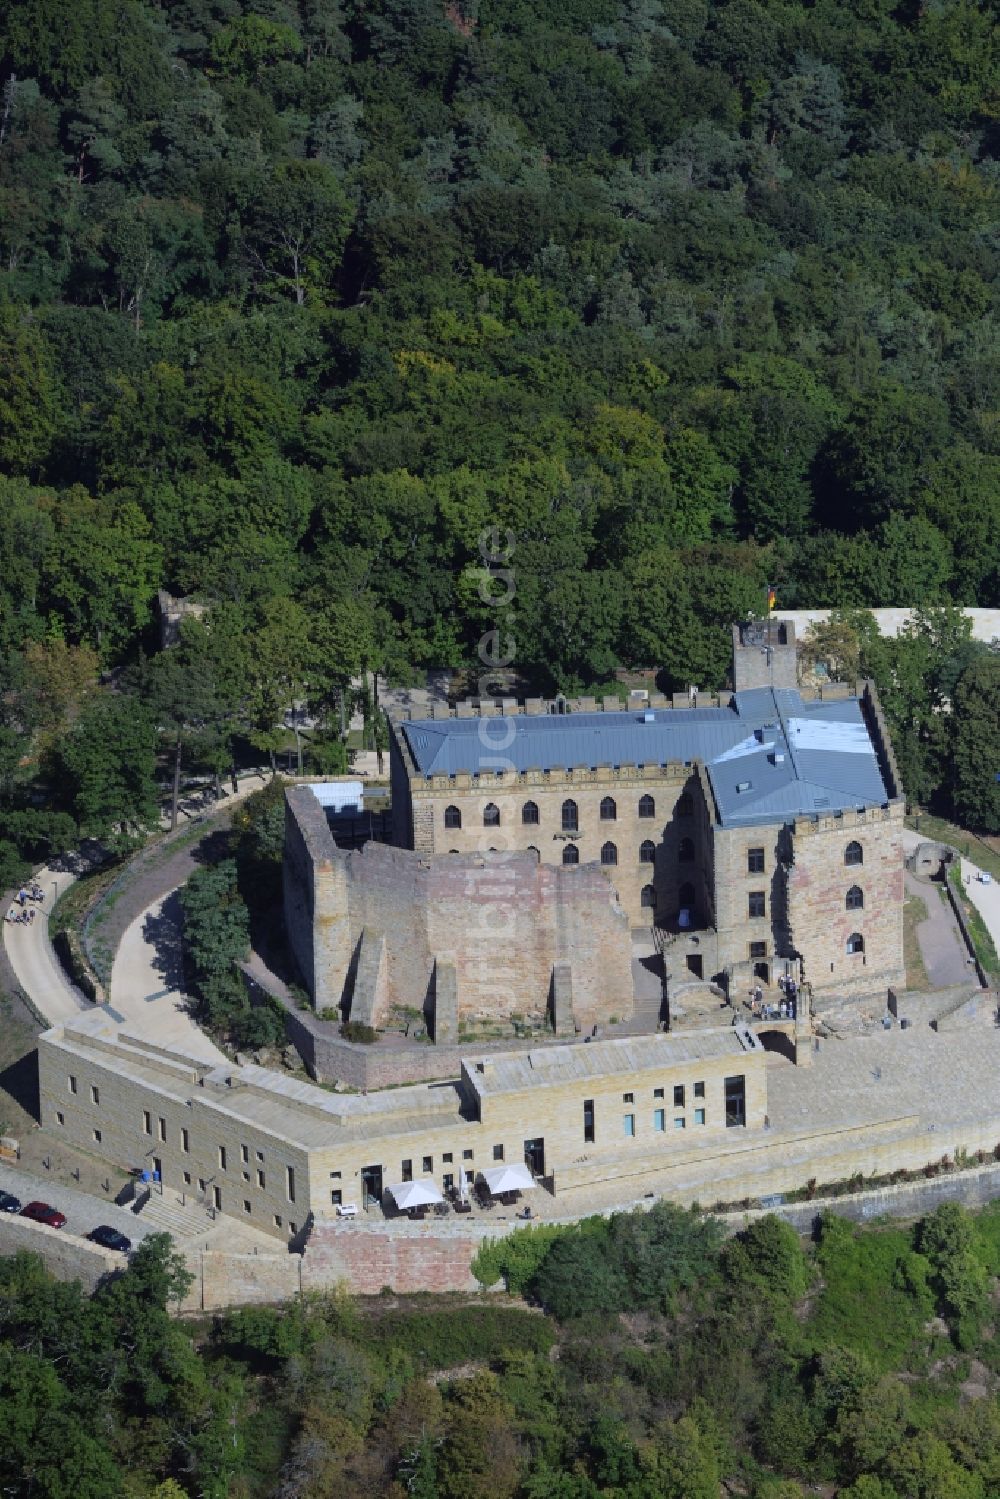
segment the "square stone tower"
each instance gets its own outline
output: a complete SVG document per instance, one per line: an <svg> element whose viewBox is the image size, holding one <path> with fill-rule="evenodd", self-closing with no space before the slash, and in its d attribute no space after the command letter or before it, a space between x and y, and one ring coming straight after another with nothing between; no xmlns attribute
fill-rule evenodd
<svg viewBox="0 0 1000 1499"><path fill-rule="evenodd" d="M794 622L775 619L734 624L732 628L733 648L733 685L735 691L763 688L797 689L797 657Z"/></svg>

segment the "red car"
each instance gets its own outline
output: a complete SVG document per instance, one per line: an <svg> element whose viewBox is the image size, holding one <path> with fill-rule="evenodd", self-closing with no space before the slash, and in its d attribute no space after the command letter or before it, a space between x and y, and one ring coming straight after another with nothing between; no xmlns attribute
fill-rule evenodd
<svg viewBox="0 0 1000 1499"><path fill-rule="evenodd" d="M56 1229L63 1227L67 1221L65 1215L44 1202L38 1201L31 1201L21 1211L21 1215L34 1221Z"/></svg>

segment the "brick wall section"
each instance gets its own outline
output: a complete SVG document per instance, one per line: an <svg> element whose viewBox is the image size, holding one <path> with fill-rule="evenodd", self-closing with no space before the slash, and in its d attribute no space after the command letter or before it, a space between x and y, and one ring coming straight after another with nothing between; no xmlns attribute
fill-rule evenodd
<svg viewBox="0 0 1000 1499"><path fill-rule="evenodd" d="M479 1289L469 1267L484 1236L436 1231L431 1219L426 1224L414 1225L411 1234L400 1224L381 1230L369 1224L318 1222L313 1226L302 1261L302 1289L327 1289L342 1281L356 1294L376 1295L386 1286L399 1293L463 1291ZM502 1225L492 1228L492 1236L499 1236Z"/></svg>

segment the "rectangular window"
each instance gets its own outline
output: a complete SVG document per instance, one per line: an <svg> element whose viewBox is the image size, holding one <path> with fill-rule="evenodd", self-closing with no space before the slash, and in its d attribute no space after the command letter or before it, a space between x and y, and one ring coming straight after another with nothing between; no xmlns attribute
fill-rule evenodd
<svg viewBox="0 0 1000 1499"><path fill-rule="evenodd" d="M286 1193L288 1201L295 1202L295 1169L289 1165L286 1169Z"/></svg>
<svg viewBox="0 0 1000 1499"><path fill-rule="evenodd" d="M504 1148L503 1144L495 1144L493 1148L493 1157L494 1161L504 1161Z"/></svg>
<svg viewBox="0 0 1000 1499"><path fill-rule="evenodd" d="M278 1228L282 1228L282 1216L275 1214L274 1217L274 1225Z"/></svg>
<svg viewBox="0 0 1000 1499"><path fill-rule="evenodd" d="M243 1210L245 1214L251 1214L252 1210L252 1206L250 1200L244 1199L243 1204Z"/></svg>
<svg viewBox="0 0 1000 1499"><path fill-rule="evenodd" d="M221 1189L218 1185L213 1188L213 1202L216 1210L222 1210L222 1196Z"/></svg>
<svg viewBox="0 0 1000 1499"><path fill-rule="evenodd" d="M623 1103L630 1104L634 1103L634 1095L631 1091L626 1093L623 1093L622 1098Z"/></svg>
<svg viewBox="0 0 1000 1499"><path fill-rule="evenodd" d="M412 1164L412 1159L404 1159L401 1163L401 1181L408 1182L412 1180L413 1173Z"/></svg>
<svg viewBox="0 0 1000 1499"><path fill-rule="evenodd" d="M166 1119L162 1116L158 1118L158 1134L161 1142L166 1142L167 1137L166 1128Z"/></svg>
<svg viewBox="0 0 1000 1499"><path fill-rule="evenodd" d="M635 1133L635 1117L634 1113L625 1113L623 1116L623 1132L626 1137L634 1137Z"/></svg>
<svg viewBox="0 0 1000 1499"><path fill-rule="evenodd" d="M767 957L767 945L766 941L754 941L749 943L749 956L751 960L759 960Z"/></svg>
<svg viewBox="0 0 1000 1499"><path fill-rule="evenodd" d="M433 1173L433 1156L424 1156L422 1159L422 1172L429 1175Z"/></svg>
<svg viewBox="0 0 1000 1499"><path fill-rule="evenodd" d="M71 1094L77 1094L77 1080L75 1076L69 1074L68 1079L68 1089Z"/></svg>
<svg viewBox="0 0 1000 1499"><path fill-rule="evenodd" d="M223 1144L218 1147L219 1168L224 1171L227 1169L227 1157L226 1148Z"/></svg>
<svg viewBox="0 0 1000 1499"><path fill-rule="evenodd" d="M683 1130L686 1126L686 1120L684 1116L678 1116L673 1118L673 1126L675 1130Z"/></svg>
<svg viewBox="0 0 1000 1499"><path fill-rule="evenodd" d="M92 1101L95 1105L99 1105L100 1101L99 1089L97 1085L91 1085L91 1089L90 1089Z"/></svg>
<svg viewBox="0 0 1000 1499"><path fill-rule="evenodd" d="M100 1143L102 1138L101 1130L95 1129L93 1132L93 1138L96 1143Z"/></svg>
<svg viewBox="0 0 1000 1499"><path fill-rule="evenodd" d="M256 1152L256 1159L258 1163L264 1163L264 1153L258 1149Z"/></svg>
<svg viewBox="0 0 1000 1499"><path fill-rule="evenodd" d="M250 1173L246 1170L242 1170L242 1180L246 1183L250 1183Z"/></svg>
<svg viewBox="0 0 1000 1499"><path fill-rule="evenodd" d="M241 1159L244 1164L249 1162L249 1147L245 1144L241 1144Z"/></svg>
<svg viewBox="0 0 1000 1499"><path fill-rule="evenodd" d="M294 1236L297 1232L297 1227L296 1222L290 1221L288 1226L290 1235Z"/></svg>
<svg viewBox="0 0 1000 1499"><path fill-rule="evenodd" d="M331 1189L331 1201L332 1205L340 1205L342 1202L342 1189Z"/></svg>
<svg viewBox="0 0 1000 1499"><path fill-rule="evenodd" d="M147 1135L151 1135L152 1131L151 1124L151 1115L149 1110L142 1110L143 1132Z"/></svg>
<svg viewBox="0 0 1000 1499"><path fill-rule="evenodd" d="M190 1186L192 1183L192 1177L190 1172L183 1172L183 1181L186 1186Z"/></svg>
<svg viewBox="0 0 1000 1499"><path fill-rule="evenodd" d="M256 1173L258 1187L262 1190L266 1190L265 1175L263 1170L258 1169Z"/></svg>
<svg viewBox="0 0 1000 1499"><path fill-rule="evenodd" d="M663 1099L665 1096L665 1089L661 1087L662 1088L655 1088L653 1093L654 1099Z"/></svg>
<svg viewBox="0 0 1000 1499"><path fill-rule="evenodd" d="M592 1099L583 1101L583 1130L585 1143L593 1143L595 1139L595 1118L594 1103Z"/></svg>
<svg viewBox="0 0 1000 1499"><path fill-rule="evenodd" d="M736 1127L745 1127L745 1076L726 1077L724 1086L725 1106L725 1122L727 1128Z"/></svg>
<svg viewBox="0 0 1000 1499"><path fill-rule="evenodd" d="M330 1179L341 1179L342 1174L340 1170L330 1171Z"/></svg>
<svg viewBox="0 0 1000 1499"><path fill-rule="evenodd" d="M59 1125L65 1125L65 1117L63 1112L57 1110L57 1121Z"/></svg>
<svg viewBox="0 0 1000 1499"><path fill-rule="evenodd" d="M453 1153L450 1152L442 1154L442 1164L449 1164L453 1163Z"/></svg>
<svg viewBox="0 0 1000 1499"><path fill-rule="evenodd" d="M187 1128L181 1127L181 1147L183 1152L189 1153L190 1149L189 1138L189 1132Z"/></svg>
<svg viewBox="0 0 1000 1499"><path fill-rule="evenodd" d="M463 1160L468 1160L470 1161L474 1159L474 1151L471 1149L464 1149L463 1152Z"/></svg>
<svg viewBox="0 0 1000 1499"><path fill-rule="evenodd" d="M198 1178L198 1189L203 1195L207 1189L207 1181L203 1178Z"/></svg>
<svg viewBox="0 0 1000 1499"><path fill-rule="evenodd" d="M763 847L757 848L749 848L747 856L747 871L752 874L757 873L763 873L765 868L765 851Z"/></svg>
<svg viewBox="0 0 1000 1499"><path fill-rule="evenodd" d="M765 892L761 891L749 892L748 901L748 914L750 918L757 918L764 917L766 913L766 905Z"/></svg>
<svg viewBox="0 0 1000 1499"><path fill-rule="evenodd" d="M704 1108L694 1110L694 1121L696 1125L704 1125L706 1118L706 1112Z"/></svg>
<svg viewBox="0 0 1000 1499"><path fill-rule="evenodd" d="M655 1132L665 1132L665 1111L662 1109L656 1109L653 1115L653 1127Z"/></svg>
<svg viewBox="0 0 1000 1499"><path fill-rule="evenodd" d="M685 1107L685 1089L684 1085L674 1085L673 1090L673 1101L674 1107Z"/></svg>
<svg viewBox="0 0 1000 1499"><path fill-rule="evenodd" d="M704 1081L697 1081L694 1085L694 1097L697 1099L701 1099L705 1098L705 1085Z"/></svg>
<svg viewBox="0 0 1000 1499"><path fill-rule="evenodd" d="M454 1175L450 1173L444 1173L442 1180L442 1187L446 1195L454 1189Z"/></svg>

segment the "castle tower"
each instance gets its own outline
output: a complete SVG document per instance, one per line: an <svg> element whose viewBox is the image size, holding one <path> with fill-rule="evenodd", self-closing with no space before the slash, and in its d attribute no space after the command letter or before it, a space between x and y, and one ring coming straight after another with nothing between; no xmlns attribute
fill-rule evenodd
<svg viewBox="0 0 1000 1499"><path fill-rule="evenodd" d="M769 619L736 624L732 626L733 649L733 685L736 692L757 688L797 689L797 657L794 622L790 620Z"/></svg>

